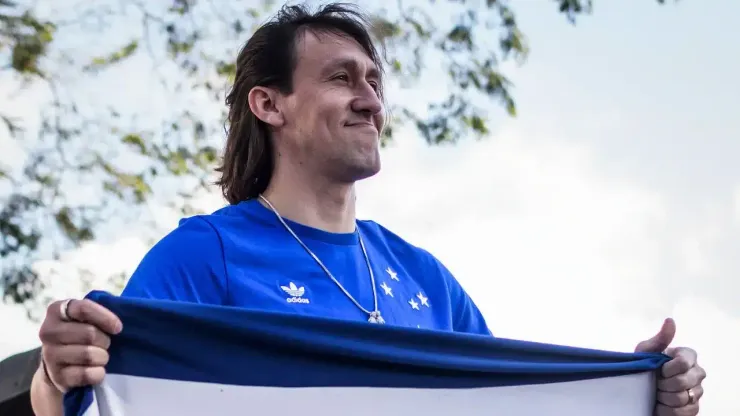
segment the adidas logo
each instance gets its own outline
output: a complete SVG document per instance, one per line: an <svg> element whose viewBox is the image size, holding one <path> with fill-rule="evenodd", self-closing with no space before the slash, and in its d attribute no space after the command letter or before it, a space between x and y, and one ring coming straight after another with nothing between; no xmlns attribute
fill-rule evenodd
<svg viewBox="0 0 740 416"><path fill-rule="evenodd" d="M302 286L298 287L291 281L288 286L280 286L282 290L292 297L286 299L288 303L296 303L309 304L310 300L302 296L305 294L305 288Z"/></svg>

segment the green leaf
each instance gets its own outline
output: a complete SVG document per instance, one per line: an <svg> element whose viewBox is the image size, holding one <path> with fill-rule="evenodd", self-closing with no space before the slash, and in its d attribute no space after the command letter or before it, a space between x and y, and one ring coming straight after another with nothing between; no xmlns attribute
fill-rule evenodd
<svg viewBox="0 0 740 416"><path fill-rule="evenodd" d="M376 38L382 41L384 41L390 38L394 38L404 34L399 24L388 20L382 17L378 16L373 16L371 23L371 28Z"/></svg>
<svg viewBox="0 0 740 416"><path fill-rule="evenodd" d="M71 240L77 243L91 240L94 236L92 231L89 227L76 225L72 218L73 214L71 209L68 207L62 207L55 215L55 219L62 232Z"/></svg>
<svg viewBox="0 0 740 416"><path fill-rule="evenodd" d="M120 140L125 144L129 145L136 149L140 154L146 154L147 150L145 143L141 136L136 134L127 134Z"/></svg>
<svg viewBox="0 0 740 416"><path fill-rule="evenodd" d="M226 77L231 83L235 79L236 71L236 62L222 62L224 61L216 63L216 72L219 76Z"/></svg>
<svg viewBox="0 0 740 416"><path fill-rule="evenodd" d="M138 50L139 44L138 40L132 40L126 45L104 57L94 57L91 62L82 69L86 71L95 71L104 69L106 67L119 63L133 55Z"/></svg>
<svg viewBox="0 0 740 416"><path fill-rule="evenodd" d="M193 159L196 165L201 168L205 169L211 167L217 160L218 154L218 150L212 147L204 147L197 152Z"/></svg>

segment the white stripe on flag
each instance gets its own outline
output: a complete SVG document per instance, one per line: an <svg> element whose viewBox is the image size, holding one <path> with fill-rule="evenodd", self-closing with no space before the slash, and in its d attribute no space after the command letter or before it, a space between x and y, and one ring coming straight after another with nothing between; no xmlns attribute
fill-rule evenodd
<svg viewBox="0 0 740 416"><path fill-rule="evenodd" d="M294 388L241 386L149 378L115 374L107 376L104 383L94 389L97 400L84 416L131 416L168 415L191 416L209 415L340 416L408 416L412 415L521 416L650 416L653 412L655 375L652 371L635 374L559 383L497 387L454 389L343 387L328 387Z"/></svg>

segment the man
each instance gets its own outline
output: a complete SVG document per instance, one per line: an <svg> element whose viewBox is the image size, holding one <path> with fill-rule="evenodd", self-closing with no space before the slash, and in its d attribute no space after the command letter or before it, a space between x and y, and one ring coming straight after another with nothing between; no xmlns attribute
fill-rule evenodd
<svg viewBox="0 0 740 416"><path fill-rule="evenodd" d="M284 7L275 19L258 29L239 54L234 86L226 100L229 107L229 130L219 184L230 205L211 214L188 218L150 249L121 295L244 307L402 326L490 335L482 314L452 275L430 253L409 244L375 222L355 220L355 183L380 171L379 136L384 124L382 63L360 15L345 5L328 5L313 14L301 6ZM34 408L39 416L60 415L62 392L76 386L98 383L103 379L110 337L122 329L121 321L109 311L85 299L52 303L40 332L44 357L31 389ZM691 349L677 349L674 360L665 365L660 383L658 414L696 415L704 372ZM663 351L671 341L676 327L668 320L658 336L639 345L642 351Z"/></svg>

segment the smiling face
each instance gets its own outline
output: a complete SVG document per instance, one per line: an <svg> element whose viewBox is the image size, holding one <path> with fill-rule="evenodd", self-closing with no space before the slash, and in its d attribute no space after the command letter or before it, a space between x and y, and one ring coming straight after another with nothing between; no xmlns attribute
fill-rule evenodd
<svg viewBox="0 0 740 416"><path fill-rule="evenodd" d="M280 123L272 124L272 129L275 148L281 158L288 158L291 163L330 177L334 180L349 183L369 177L377 173L380 168L379 139L384 123L384 108L380 95L381 79L378 69L359 44L351 38L329 33L316 33L308 30L296 41L296 67L293 73L292 93L275 95L275 108L280 114Z"/></svg>

